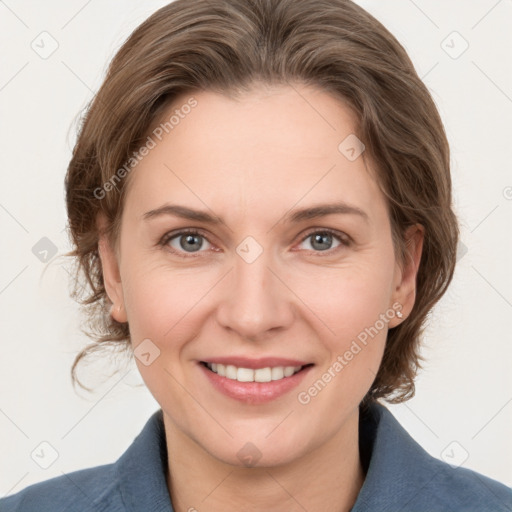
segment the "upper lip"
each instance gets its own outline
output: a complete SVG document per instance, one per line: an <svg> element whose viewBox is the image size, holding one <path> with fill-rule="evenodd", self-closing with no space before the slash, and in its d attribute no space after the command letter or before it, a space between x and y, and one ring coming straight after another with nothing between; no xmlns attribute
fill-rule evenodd
<svg viewBox="0 0 512 512"><path fill-rule="evenodd" d="M231 357L215 357L202 360L202 362L226 365L232 365L241 368L257 369L269 367L304 366L310 364L310 362L294 359L275 357L249 358L245 357L229 356Z"/></svg>

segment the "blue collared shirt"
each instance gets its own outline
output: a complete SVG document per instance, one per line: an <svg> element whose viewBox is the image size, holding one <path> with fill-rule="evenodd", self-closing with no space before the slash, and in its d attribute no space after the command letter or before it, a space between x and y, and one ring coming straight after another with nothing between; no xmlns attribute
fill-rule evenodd
<svg viewBox="0 0 512 512"><path fill-rule="evenodd" d="M405 431L387 408L379 403L372 403L360 417L359 432L361 461L368 473L351 512L438 512L445 511L512 512L512 489L498 482L466 468L456 468L431 456ZM162 412L160 408L149 419L141 432L121 457L114 463L76 471L32 485L13 495L0 499L0 512L173 512L166 481L167 451ZM198 510L208 508L197 505Z"/></svg>

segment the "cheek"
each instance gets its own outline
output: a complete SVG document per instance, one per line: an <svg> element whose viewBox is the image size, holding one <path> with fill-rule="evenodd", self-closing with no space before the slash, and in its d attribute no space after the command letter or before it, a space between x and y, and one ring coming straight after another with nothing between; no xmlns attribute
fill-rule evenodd
<svg viewBox="0 0 512 512"><path fill-rule="evenodd" d="M394 317L394 310L390 307L393 278L393 254L381 251L378 258L362 258L343 268L318 271L317 275L311 274L307 280L298 279L295 284L299 296L307 298L307 305L314 314L309 316L316 332L321 334L319 340L328 354L322 363L321 371L326 372L324 381L333 382L330 392L325 393L318 402L327 406L327 402L334 394L348 403L356 397L359 401L365 395L376 375L381 362L387 337L389 321Z"/></svg>
<svg viewBox="0 0 512 512"><path fill-rule="evenodd" d="M393 318L394 312L388 305L389 295L383 292L381 283L376 283L369 272L362 278L332 280L331 285L335 288L323 297L317 294L315 310L318 314L314 329L323 335L318 338L326 355L314 377L306 381L299 391L297 399L300 404L311 406L310 410L322 415L324 410L332 410L334 403L337 412L323 428L332 427L346 415L348 410L355 408L367 393L375 378L381 363L386 343L389 321Z"/></svg>
<svg viewBox="0 0 512 512"><path fill-rule="evenodd" d="M207 294L213 288L218 277L215 273L194 271L194 269L171 269L167 266L143 262L131 261L132 266L124 277L123 286L132 342L134 347L144 339L149 338L157 345L164 355L170 353L175 354L182 349L186 341L194 338L201 328L198 316L202 310L202 302Z"/></svg>
<svg viewBox="0 0 512 512"><path fill-rule="evenodd" d="M315 323L323 326L320 332L325 333L325 339L331 338L342 342L357 336L360 332L374 324L391 306L393 275L393 261L385 255L380 260L375 262L373 258L362 259L338 268L326 269L322 268L311 271L307 275L293 276L292 288L315 315Z"/></svg>
<svg viewBox="0 0 512 512"><path fill-rule="evenodd" d="M201 325L197 320L198 304L205 291L204 287L207 280L191 274L185 275L160 268L152 268L146 267L143 271L140 266L138 271L134 271L127 278L126 295L127 308L132 344L138 369L147 387L160 404L171 404L177 410L184 410L191 407L179 383L186 382L188 366L181 366L183 353L187 348L187 343L198 335ZM148 351L151 355L150 364L145 364L143 358L137 355Z"/></svg>

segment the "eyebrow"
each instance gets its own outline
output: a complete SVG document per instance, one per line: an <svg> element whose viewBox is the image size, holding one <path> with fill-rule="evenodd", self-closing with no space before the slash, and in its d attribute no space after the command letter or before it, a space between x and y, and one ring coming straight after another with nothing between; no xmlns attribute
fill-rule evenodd
<svg viewBox="0 0 512 512"><path fill-rule="evenodd" d="M307 208L293 210L283 217L286 222L297 223L305 220L309 220L335 214L356 215L360 217L367 223L369 223L369 216L365 211L358 207L342 202L315 205ZM225 224L222 218L205 212L178 205L169 204L165 204L160 207L149 211L143 214L142 219L147 220L160 216L169 215L213 225Z"/></svg>

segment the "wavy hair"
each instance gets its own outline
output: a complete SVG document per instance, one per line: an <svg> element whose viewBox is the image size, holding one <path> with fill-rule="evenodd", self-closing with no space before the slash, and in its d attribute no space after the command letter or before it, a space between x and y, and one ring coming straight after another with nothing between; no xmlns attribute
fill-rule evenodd
<svg viewBox="0 0 512 512"><path fill-rule="evenodd" d="M111 304L105 290L98 248L99 232L96 222L99 211L103 212L108 220L107 235L117 245L128 179L120 180L107 193L97 194L143 143L149 129L179 94L209 90L232 96L248 90L256 83L284 85L299 83L319 88L338 98L358 115L357 135L367 146L363 157L374 163L379 185L386 198L391 222L393 243L398 260L404 262L406 251L404 232L409 226L419 223L426 229L422 256L417 275L416 301L410 314L401 324L389 330L382 363L365 400L382 398L394 404L414 396L414 378L421 365L419 348L428 313L446 291L454 273L459 232L458 222L452 208L449 144L436 106L427 88L417 74L404 48L382 24L361 7L349 0L176 0L157 11L134 30L112 59L101 87L86 107L65 180L68 228L73 250L66 254L76 262L75 285L72 295L83 307L88 328L85 332L93 341L76 356L71 369L72 381L87 389L76 376L77 364L99 350L110 349L131 352L129 324L117 323L108 313Z"/></svg>

